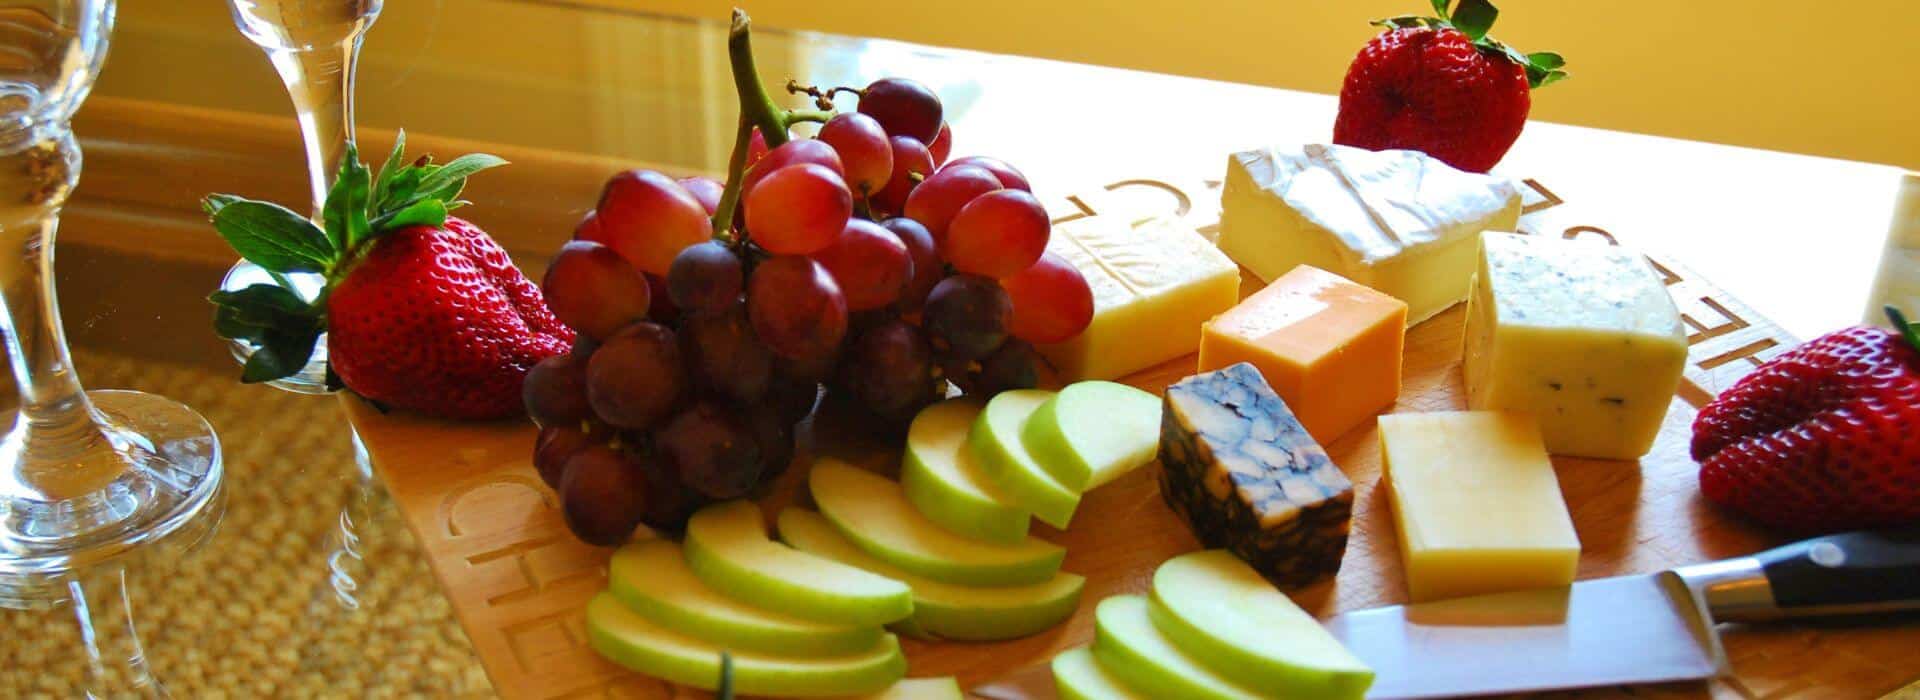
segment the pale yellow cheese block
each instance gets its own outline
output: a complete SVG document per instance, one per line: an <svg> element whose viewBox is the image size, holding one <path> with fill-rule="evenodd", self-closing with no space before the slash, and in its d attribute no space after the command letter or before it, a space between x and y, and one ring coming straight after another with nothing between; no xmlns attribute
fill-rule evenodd
<svg viewBox="0 0 1920 700"><path fill-rule="evenodd" d="M1384 479L1389 485L1410 601L1417 602L1506 591L1553 587L1573 582L1581 546L1533 417L1497 411L1383 415L1379 420Z"/></svg>
<svg viewBox="0 0 1920 700"><path fill-rule="evenodd" d="M1239 302L1239 268L1199 233L1171 218L1153 218L1131 225L1121 217L1088 217L1064 223L1054 229L1047 249L1071 262L1086 278L1093 293L1095 312L1089 327L1073 340L1038 348L1066 380L1115 379L1198 350L1202 323Z"/></svg>

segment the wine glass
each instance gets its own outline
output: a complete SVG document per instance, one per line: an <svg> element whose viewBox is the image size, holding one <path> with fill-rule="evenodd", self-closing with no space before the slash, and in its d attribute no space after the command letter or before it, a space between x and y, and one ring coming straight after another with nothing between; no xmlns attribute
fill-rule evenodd
<svg viewBox="0 0 1920 700"><path fill-rule="evenodd" d="M81 155L68 121L87 94L105 58L115 7L113 0L0 0L0 246L10 253L0 256L0 322L21 401L0 444L0 606L39 607L62 601L84 604L81 580L95 570L117 568L116 561L143 545L159 542L218 509L223 472L221 446L210 425L195 411L164 397L132 391L84 391L72 366L54 288L54 242L60 211L81 173Z"/></svg>
<svg viewBox="0 0 1920 700"><path fill-rule="evenodd" d="M243 35L265 51L280 76L294 106L304 144L311 194L313 219L318 220L347 143L354 138L353 83L363 37L381 12L383 0L228 0L235 23ZM319 273L282 274L270 272L242 258L231 268L222 283L222 290L235 291L260 283L279 284L311 302L324 284ZM312 394L329 393L326 381L327 344L323 335L304 369L290 376L269 383L289 391ZM259 347L246 340L232 340L231 345L235 358L244 364Z"/></svg>

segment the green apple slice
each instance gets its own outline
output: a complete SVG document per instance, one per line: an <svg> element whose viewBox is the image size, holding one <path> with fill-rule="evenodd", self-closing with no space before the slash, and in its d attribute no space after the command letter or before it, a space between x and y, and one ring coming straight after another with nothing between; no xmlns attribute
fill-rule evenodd
<svg viewBox="0 0 1920 700"><path fill-rule="evenodd" d="M689 567L707 585L734 598L810 620L846 625L879 625L904 618L912 613L912 594L906 584L828 559L802 552L769 540L759 507L749 501L733 501L706 507L689 518L685 540L685 553Z"/></svg>
<svg viewBox="0 0 1920 700"><path fill-rule="evenodd" d="M878 693L859 696L856 700L964 700L956 677L943 677L902 679L887 689Z"/></svg>
<svg viewBox="0 0 1920 700"><path fill-rule="evenodd" d="M733 688L740 694L809 697L862 694L882 691L906 675L907 662L894 635L882 635L872 647L849 655L807 658L733 650ZM627 607L608 592L596 595L587 605L587 626L589 646L610 660L635 671L680 684L713 691L719 678L721 646L670 630Z"/></svg>
<svg viewBox="0 0 1920 700"><path fill-rule="evenodd" d="M908 500L931 520L955 532L991 542L1016 543L1026 536L1031 514L1020 508L984 473L967 446L967 436L984 403L978 400L961 398L940 402L921 410L908 430L900 480Z"/></svg>
<svg viewBox="0 0 1920 700"><path fill-rule="evenodd" d="M810 491L821 512L849 539L866 552L901 569L941 582L986 586L1045 582L1058 572L1066 551L1058 545L1029 537L1016 544L995 544L962 536L946 530L921 514L904 496L897 482L829 458L814 463L809 478Z"/></svg>
<svg viewBox="0 0 1920 700"><path fill-rule="evenodd" d="M1058 693L1063 700L1148 700L1148 697L1129 688L1117 677L1105 670L1089 648L1083 646L1070 649L1055 656L1050 664Z"/></svg>
<svg viewBox="0 0 1920 700"><path fill-rule="evenodd" d="M983 471L1020 506L1034 513L1037 518L1057 528L1066 528L1079 501L1079 492L1063 485L1026 450L1021 433L1024 423L1040 405L1053 397L1052 391L1026 389L1001 392L989 401L969 432L969 446Z"/></svg>
<svg viewBox="0 0 1920 700"><path fill-rule="evenodd" d="M1152 580L1152 619L1164 633L1216 671L1241 684L1290 697L1361 698L1373 681L1373 672L1315 620L1240 559L1225 550L1208 550L1181 555L1159 565Z"/></svg>
<svg viewBox="0 0 1920 700"><path fill-rule="evenodd" d="M1022 427L1022 440L1029 453L1063 486L1084 493L1156 458L1159 444L1162 402L1158 396L1127 385L1105 381L1085 381L1072 384L1038 407Z"/></svg>
<svg viewBox="0 0 1920 700"><path fill-rule="evenodd" d="M910 629L948 639L966 641L991 641L1017 638L1040 632L1065 620L1077 609L1085 579L1079 575L1061 572L1045 583L994 587L974 587L944 583L911 574L865 553L840 534L821 514L790 507L780 514L777 525L782 539L798 549L849 564L886 577L906 582L913 589L914 611Z"/></svg>
<svg viewBox="0 0 1920 700"><path fill-rule="evenodd" d="M1256 700L1260 694L1239 686L1205 666L1191 652L1182 650L1156 627L1150 616L1148 599L1137 594L1108 597L1097 606L1094 651L1102 666L1129 686L1150 697L1219 700Z"/></svg>
<svg viewBox="0 0 1920 700"><path fill-rule="evenodd" d="M667 540L648 540L624 546L615 552L610 560L608 592L635 611L672 630L736 650L827 657L871 649L883 633L877 625L839 625L811 621L750 605L722 594L703 583L688 565L679 545Z"/></svg>

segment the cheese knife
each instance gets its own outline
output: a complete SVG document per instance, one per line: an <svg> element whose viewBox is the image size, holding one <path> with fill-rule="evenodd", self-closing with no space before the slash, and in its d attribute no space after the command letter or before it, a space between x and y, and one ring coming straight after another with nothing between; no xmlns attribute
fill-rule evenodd
<svg viewBox="0 0 1920 700"><path fill-rule="evenodd" d="M1347 612L1326 622L1328 629L1377 673L1368 698L1433 698L1707 679L1727 671L1716 623L1759 622L1788 618L1920 611L1920 525L1902 529L1840 534L1802 541L1744 557L1681 567L1663 572L1580 581L1570 586ZM1050 673L1043 664L972 690L975 697L997 700L1048 700L1057 697Z"/></svg>

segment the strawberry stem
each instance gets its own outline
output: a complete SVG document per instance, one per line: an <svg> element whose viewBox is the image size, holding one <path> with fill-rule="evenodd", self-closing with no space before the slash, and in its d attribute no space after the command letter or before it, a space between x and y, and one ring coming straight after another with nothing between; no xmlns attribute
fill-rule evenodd
<svg viewBox="0 0 1920 700"><path fill-rule="evenodd" d="M1920 351L1920 324L1911 324L1900 310L1892 304L1884 306L1884 311L1895 329L1915 351Z"/></svg>

